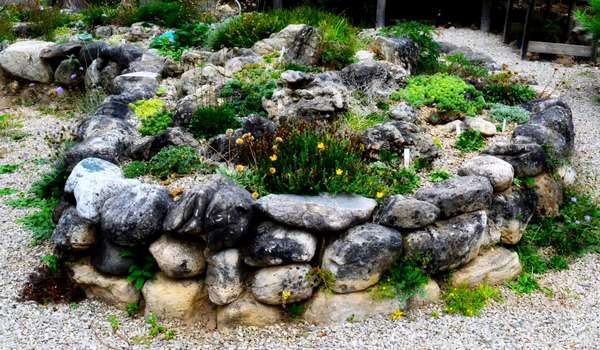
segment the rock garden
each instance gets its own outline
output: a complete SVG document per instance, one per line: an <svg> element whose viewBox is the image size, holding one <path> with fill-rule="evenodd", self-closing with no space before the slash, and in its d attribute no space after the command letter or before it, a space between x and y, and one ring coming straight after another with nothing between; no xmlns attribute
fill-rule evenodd
<svg viewBox="0 0 600 350"><path fill-rule="evenodd" d="M94 6L77 13L6 6L0 16L11 28L0 28L0 77L4 98L14 104L38 103L67 120L46 135L52 150L43 173L28 188L2 188L5 206L35 209L18 222L33 233L33 244L53 250L20 286L19 301L46 304L79 302L88 297L146 319L151 333L137 342L175 338L178 329L168 329L160 322L178 321L208 330L302 322L319 325L363 321L382 315L399 321L412 309L443 302L443 313L477 316L486 304L502 300L498 286L507 286L519 295L544 290L537 280L545 271L566 269L574 257L599 247L600 209L589 194L579 189L571 161L576 146L572 107L557 94L542 88L531 75L511 71L485 53L435 39L433 27L417 22L402 22L378 29L359 29L340 16L310 7L262 12L241 12L233 5L193 15L180 3L159 2L133 8ZM0 109L3 136L19 143L19 118ZM18 163L2 164L0 173L10 176L20 171ZM110 323L116 333L119 321L112 317Z"/></svg>

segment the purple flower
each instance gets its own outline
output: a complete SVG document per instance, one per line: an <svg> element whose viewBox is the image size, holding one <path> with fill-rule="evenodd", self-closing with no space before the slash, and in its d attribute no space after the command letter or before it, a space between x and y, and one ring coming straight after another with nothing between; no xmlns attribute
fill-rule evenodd
<svg viewBox="0 0 600 350"><path fill-rule="evenodd" d="M575 197L571 197L571 199L570 199L572 203L577 203L577 198Z"/></svg>
<svg viewBox="0 0 600 350"><path fill-rule="evenodd" d="M22 159L24 160L28 160L29 158L29 153L25 153L22 155Z"/></svg>
<svg viewBox="0 0 600 350"><path fill-rule="evenodd" d="M578 220L576 220L575 223L577 225L579 225L581 222Z"/></svg>
<svg viewBox="0 0 600 350"><path fill-rule="evenodd" d="M60 95L64 93L65 92L64 88L63 88L59 86L59 87L56 88L55 91L57 95Z"/></svg>
<svg viewBox="0 0 600 350"><path fill-rule="evenodd" d="M584 219L586 222L590 222L592 221L592 217L590 215L586 215L585 214Z"/></svg>
<svg viewBox="0 0 600 350"><path fill-rule="evenodd" d="M77 78L77 74L75 73L73 73L70 77L71 80L76 80Z"/></svg>

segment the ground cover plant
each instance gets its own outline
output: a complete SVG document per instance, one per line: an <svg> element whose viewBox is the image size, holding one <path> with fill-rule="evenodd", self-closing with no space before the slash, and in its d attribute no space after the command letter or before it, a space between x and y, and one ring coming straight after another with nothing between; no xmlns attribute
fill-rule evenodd
<svg viewBox="0 0 600 350"><path fill-rule="evenodd" d="M235 111L236 117L245 117L251 114L261 115L266 117L266 113L262 106L262 98L270 99L276 88L276 82L283 71L278 69L273 69L258 65L251 65L235 74L235 78L227 82L222 88L220 93L227 101L227 107Z"/></svg>
<svg viewBox="0 0 600 350"><path fill-rule="evenodd" d="M502 296L499 290L486 284L481 284L473 289L465 286L457 287L449 289L443 296L445 304L444 312L450 314L461 314L464 316L478 316L483 308L491 301L499 302L503 300Z"/></svg>
<svg viewBox="0 0 600 350"><path fill-rule="evenodd" d="M527 123L529 119L529 112L523 108L519 106L508 106L503 104L495 103L491 106L490 112L490 116L495 120L502 123L505 119L507 122L511 122L521 124Z"/></svg>
<svg viewBox="0 0 600 350"><path fill-rule="evenodd" d="M484 149L486 144L485 139L480 132L473 130L467 130L460 133L455 142L454 147L464 153L480 151Z"/></svg>
<svg viewBox="0 0 600 350"><path fill-rule="evenodd" d="M138 101L130 105L130 107L134 113L141 121L141 125L139 129L140 135L147 136L155 135L163 131L172 125L172 120L173 112L166 110L165 102L156 98Z"/></svg>
<svg viewBox="0 0 600 350"><path fill-rule="evenodd" d="M423 286L428 282L429 278L416 262L404 258L400 258L381 276L380 281L377 286L371 288L369 292L371 297L376 300L398 298L405 301L418 294L422 291Z"/></svg>
<svg viewBox="0 0 600 350"><path fill-rule="evenodd" d="M205 163L201 161L197 152L194 148L187 146L170 146L162 149L147 162L139 161L134 161L127 164L123 167L123 172L126 177L131 178L147 175L152 175L159 178L164 179L174 175L185 175L190 174L196 171L205 170L209 167Z"/></svg>
<svg viewBox="0 0 600 350"><path fill-rule="evenodd" d="M190 120L187 125L188 130L198 139L208 139L214 136L225 133L229 129L235 129L241 126L241 121L236 115L236 110L227 104L222 104L224 105L213 107L214 106L201 107L196 111Z"/></svg>
<svg viewBox="0 0 600 350"><path fill-rule="evenodd" d="M511 82L511 78L515 75L510 72L502 72L491 76L487 84L482 89L483 94L487 103L500 103L511 106L518 105L533 100L538 94L530 87L527 84Z"/></svg>
<svg viewBox="0 0 600 350"><path fill-rule="evenodd" d="M179 61L183 53L193 47L201 47L204 45L210 29L210 25L203 23L188 23L173 31L166 32L161 35L154 38L149 45L150 48L158 49L161 55Z"/></svg>

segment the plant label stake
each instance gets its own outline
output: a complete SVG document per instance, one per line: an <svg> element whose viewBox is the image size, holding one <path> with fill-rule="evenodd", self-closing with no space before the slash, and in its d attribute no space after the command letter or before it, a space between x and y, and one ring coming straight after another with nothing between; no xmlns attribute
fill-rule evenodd
<svg viewBox="0 0 600 350"><path fill-rule="evenodd" d="M502 129L503 134L506 131L507 121L505 117L503 120Z"/></svg>
<svg viewBox="0 0 600 350"><path fill-rule="evenodd" d="M404 148L403 154L404 166L406 168L408 168L410 165L410 149L408 148Z"/></svg>
<svg viewBox="0 0 600 350"><path fill-rule="evenodd" d="M461 130L460 123L457 123L456 126L456 135L459 136L460 136L461 132Z"/></svg>

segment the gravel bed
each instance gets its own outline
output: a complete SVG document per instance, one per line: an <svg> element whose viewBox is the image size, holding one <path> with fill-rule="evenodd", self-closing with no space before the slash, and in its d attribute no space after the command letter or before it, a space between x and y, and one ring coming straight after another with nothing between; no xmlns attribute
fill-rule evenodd
<svg viewBox="0 0 600 350"><path fill-rule="evenodd" d="M148 327L142 318L128 318L123 311L92 300L87 300L77 305L41 305L17 302L16 297L27 275L51 249L49 245L31 247L30 234L14 222L29 211L12 209L3 203L14 196L0 199L0 349L213 349L217 348L234 349L337 349L341 348L378 349L384 348L411 349L505 348L510 349L569 348L596 349L600 331L600 254L590 254L576 260L567 271L548 273L541 278L542 285L553 291L553 296L540 293L520 297L503 287L504 302L494 304L484 310L480 317L444 316L442 304L409 312L403 320L392 321L383 316L366 321L330 326L319 326L291 323L261 329L242 328L226 331L208 332L197 328L174 324L165 325L176 331L176 339L147 341ZM592 85L598 74L597 70L588 66L561 67L548 62L524 62L519 60L516 50L501 44L497 36L486 35L472 30L451 29L440 32L440 39L486 52L500 63L507 63L512 69L533 74L541 84L559 85L561 78L569 82L571 89L559 89L573 109L577 132L575 163L583 184L597 188L600 157L597 145L600 126L596 118L599 108L591 100L595 93ZM24 120L23 130L31 135L18 143L4 139L0 140L0 164L22 164L16 173L0 175L0 188L11 187L24 191L49 165L33 160L46 158L51 152L44 140L44 134L55 131L57 125L69 125L74 122L40 115L30 109L7 106L0 97L0 112L17 112ZM121 323L119 331L113 332L107 320L110 315L116 315Z"/></svg>

